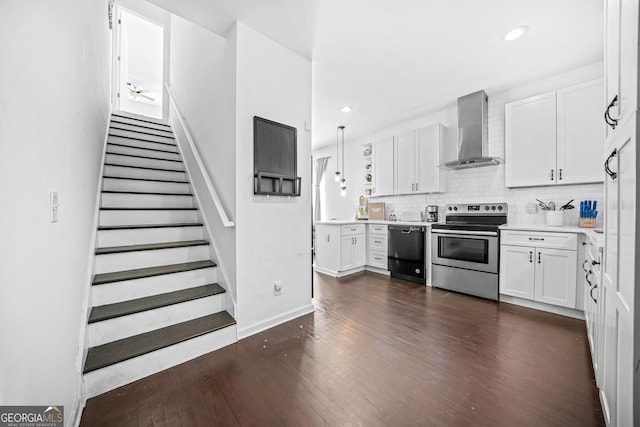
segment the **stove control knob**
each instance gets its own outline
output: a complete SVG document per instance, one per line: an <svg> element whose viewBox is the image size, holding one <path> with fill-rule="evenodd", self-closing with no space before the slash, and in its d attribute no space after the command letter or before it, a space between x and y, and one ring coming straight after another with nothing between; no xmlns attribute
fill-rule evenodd
<svg viewBox="0 0 640 427"><path fill-rule="evenodd" d="M485 205L485 210L489 211L488 210L490 209L488 205L486 207Z"/></svg>
<svg viewBox="0 0 640 427"><path fill-rule="evenodd" d="M457 206L453 208L455 212L456 211L458 210Z"/></svg>
<svg viewBox="0 0 640 427"><path fill-rule="evenodd" d="M500 211L504 208L502 206L498 206L498 210Z"/></svg>
<svg viewBox="0 0 640 427"><path fill-rule="evenodd" d="M450 207L449 205L448 210L451 211L452 209L451 205Z"/></svg>
<svg viewBox="0 0 640 427"><path fill-rule="evenodd" d="M496 207L495 206L491 206L491 210L494 211L496 210Z"/></svg>

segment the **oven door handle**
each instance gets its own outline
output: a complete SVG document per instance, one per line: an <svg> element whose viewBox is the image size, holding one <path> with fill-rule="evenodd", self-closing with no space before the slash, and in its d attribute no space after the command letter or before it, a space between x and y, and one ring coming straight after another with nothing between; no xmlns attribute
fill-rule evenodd
<svg viewBox="0 0 640 427"><path fill-rule="evenodd" d="M486 236L490 236L497 237L499 232L489 231L476 231L458 230L454 230L439 229L435 230L432 230L432 234L446 234L465 235Z"/></svg>

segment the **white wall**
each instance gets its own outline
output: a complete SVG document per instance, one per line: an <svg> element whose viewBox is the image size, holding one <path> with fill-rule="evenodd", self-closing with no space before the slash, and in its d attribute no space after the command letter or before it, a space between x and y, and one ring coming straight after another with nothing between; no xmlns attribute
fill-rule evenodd
<svg viewBox="0 0 640 427"><path fill-rule="evenodd" d="M89 263L98 178L109 109L109 69L110 41L105 2L89 2L81 0L34 1L3 0L0 18L0 56L2 60L0 72L0 188L3 208L0 217L0 404L64 405L67 425L71 425L80 400L80 361L82 353L81 330L87 325L82 313L90 278ZM49 223L49 192L52 188L59 192L60 210L58 223Z"/></svg>
<svg viewBox="0 0 640 427"><path fill-rule="evenodd" d="M236 216L236 120L235 116L236 94L236 42L233 33L226 39L176 16L171 17L171 86L176 96L178 105L193 136L208 173L224 206L225 210L233 220ZM215 255L228 280L227 288L237 302L235 265L236 261L236 240L235 229L224 228L217 212L201 205L203 214L207 215L214 243L218 250Z"/></svg>
<svg viewBox="0 0 640 427"><path fill-rule="evenodd" d="M305 130L305 122L310 123L311 113L311 63L307 60L238 22L232 31L237 37L237 113L236 162L237 196L236 200L237 238L238 333L241 338L313 310L311 298L311 164L310 133ZM297 170L302 179L301 197L278 197L254 196L253 191L253 119L255 115L289 125L297 128ZM273 282L280 282L283 286L282 294L274 297Z"/></svg>
<svg viewBox="0 0 640 427"><path fill-rule="evenodd" d="M570 185L509 189L504 186L504 164L496 166L444 172L444 193L436 194L377 197L370 200L385 202L387 216L393 209L397 216L402 211L423 211L427 203L439 205L441 213L447 203L482 202L509 202L509 224L544 224L546 220L543 212L528 214L525 210L527 203L535 202L535 198L562 203L570 200L595 199L603 206L603 184ZM504 107L505 103L602 77L603 73L603 63L595 64L574 70L546 79L501 92L488 92L489 102L488 147L489 155L504 158L505 143L504 136ZM448 127L445 154L445 162L456 158L456 146L457 107L453 103L448 109L377 132L365 140L353 141L344 149L347 173L351 170L362 175L362 144L383 136L393 135L404 131L439 122ZM332 175L333 171L331 163L327 169L326 179L321 185L329 195L324 203L326 210L321 218L353 218L357 207L357 197L364 193L364 187L360 186L357 193L351 192L347 198L340 198ZM335 158L335 146L319 148L313 152L314 158L329 154ZM566 212L565 225L578 225L578 210Z"/></svg>

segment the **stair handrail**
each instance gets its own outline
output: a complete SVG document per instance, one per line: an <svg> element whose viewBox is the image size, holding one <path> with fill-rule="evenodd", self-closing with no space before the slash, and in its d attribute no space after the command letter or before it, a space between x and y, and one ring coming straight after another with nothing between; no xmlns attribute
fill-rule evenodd
<svg viewBox="0 0 640 427"><path fill-rule="evenodd" d="M170 102L175 110L177 118L184 131L187 141L199 168L203 173L202 175L208 190L212 197L214 203L224 227L235 227L235 223L228 216L220 199L213 183L211 180L200 155L194 140L184 120L184 118L177 104L175 95L171 87L168 83L164 83L169 96Z"/></svg>

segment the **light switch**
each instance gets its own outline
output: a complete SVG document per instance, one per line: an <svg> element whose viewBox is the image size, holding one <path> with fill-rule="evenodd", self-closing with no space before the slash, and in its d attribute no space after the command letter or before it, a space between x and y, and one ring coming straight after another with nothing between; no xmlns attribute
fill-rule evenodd
<svg viewBox="0 0 640 427"><path fill-rule="evenodd" d="M53 223L58 221L59 200L58 193L57 191L51 190L50 193L50 222Z"/></svg>
<svg viewBox="0 0 640 427"><path fill-rule="evenodd" d="M527 203L525 209L527 214L528 213L533 214L537 213L537 204L535 203Z"/></svg>

